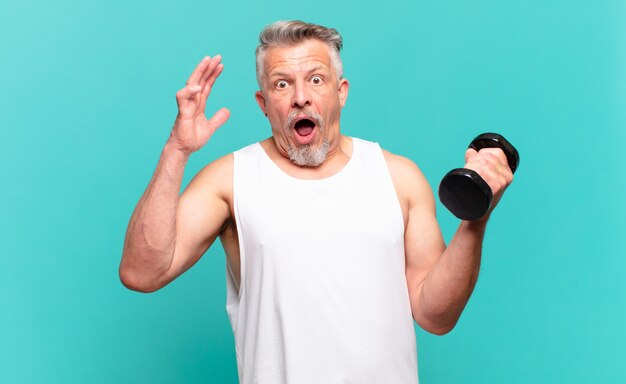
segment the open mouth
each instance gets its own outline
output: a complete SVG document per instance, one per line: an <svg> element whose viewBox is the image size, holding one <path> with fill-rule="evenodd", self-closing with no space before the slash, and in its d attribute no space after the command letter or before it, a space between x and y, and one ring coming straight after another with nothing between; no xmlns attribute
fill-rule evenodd
<svg viewBox="0 0 626 384"><path fill-rule="evenodd" d="M299 120L294 124L294 128L298 136L302 137L306 137L310 135L311 135L314 130L316 125L314 121L308 118L304 118Z"/></svg>

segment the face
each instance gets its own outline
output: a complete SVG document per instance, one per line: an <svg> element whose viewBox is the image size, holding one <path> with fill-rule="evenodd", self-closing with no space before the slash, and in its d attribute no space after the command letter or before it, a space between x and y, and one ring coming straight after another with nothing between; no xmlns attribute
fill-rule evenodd
<svg viewBox="0 0 626 384"><path fill-rule="evenodd" d="M267 48L264 61L263 90L256 92L257 102L270 121L273 136L279 151L297 165L304 166L317 166L324 162L328 155L338 148L340 137L340 112L346 101L349 87L346 79L337 79L337 73L332 63L330 47L326 43L313 39L294 46L283 46Z"/></svg>

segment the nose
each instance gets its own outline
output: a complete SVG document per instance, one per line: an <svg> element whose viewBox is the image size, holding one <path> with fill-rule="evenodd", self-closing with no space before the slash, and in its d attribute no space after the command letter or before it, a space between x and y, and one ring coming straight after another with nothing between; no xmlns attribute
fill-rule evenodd
<svg viewBox="0 0 626 384"><path fill-rule="evenodd" d="M310 90L308 88L303 82L297 82L293 89L292 100L291 105L292 103L292 108L303 108L311 106Z"/></svg>

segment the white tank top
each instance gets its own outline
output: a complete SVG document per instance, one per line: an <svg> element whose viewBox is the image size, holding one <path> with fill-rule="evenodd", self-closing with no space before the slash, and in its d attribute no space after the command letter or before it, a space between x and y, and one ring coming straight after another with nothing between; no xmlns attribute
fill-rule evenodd
<svg viewBox="0 0 626 384"><path fill-rule="evenodd" d="M388 383L399 384L418 383L416 343L405 274L404 229L401 208L382 152L378 144L353 138L353 155L342 170L330 177L318 180L303 180L290 177L270 159L258 142L234 153L234 206L241 258L241 282L238 290L231 274L227 273L227 310L234 334L240 383L281 384Z"/></svg>

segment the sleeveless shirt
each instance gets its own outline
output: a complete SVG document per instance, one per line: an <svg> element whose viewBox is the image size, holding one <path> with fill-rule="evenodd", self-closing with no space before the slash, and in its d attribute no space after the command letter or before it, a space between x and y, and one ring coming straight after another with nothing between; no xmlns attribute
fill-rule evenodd
<svg viewBox="0 0 626 384"><path fill-rule="evenodd" d="M401 209L382 151L378 144L353 138L353 153L347 164L335 175L319 180L304 180L289 176L272 161L258 142L234 153L234 209L241 258L240 286L236 287L232 274L227 272L227 312L234 332L239 379L240 383L278 384L283 383L295 384L374 383L414 384L418 382L416 343L405 272L404 243L404 227Z"/></svg>

